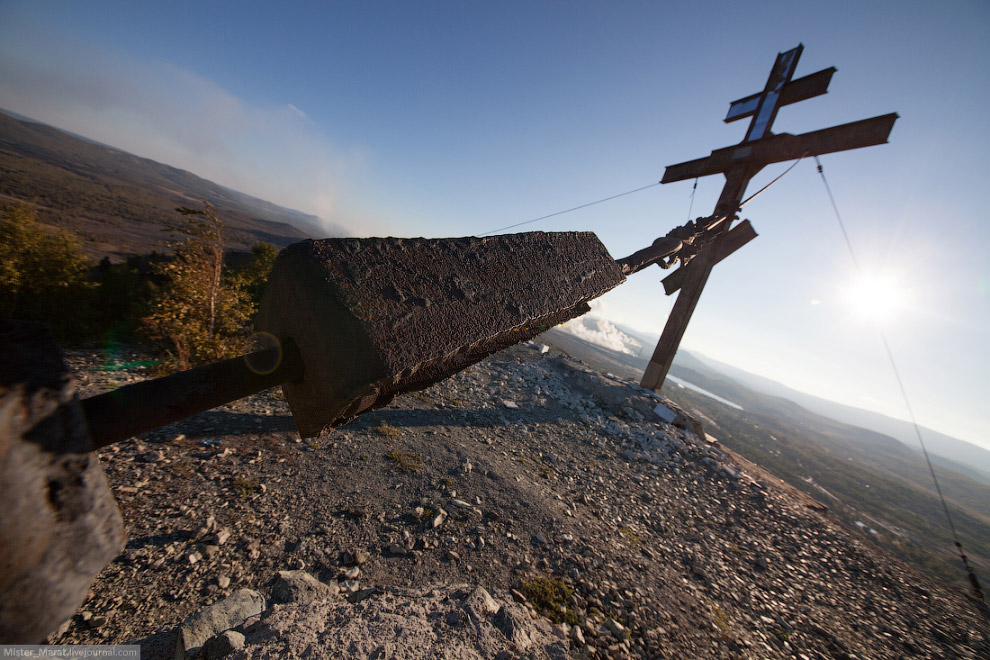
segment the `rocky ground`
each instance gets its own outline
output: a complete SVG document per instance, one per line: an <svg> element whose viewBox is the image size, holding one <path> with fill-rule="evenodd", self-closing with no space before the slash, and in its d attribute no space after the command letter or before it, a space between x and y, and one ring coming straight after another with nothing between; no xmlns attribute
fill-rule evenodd
<svg viewBox="0 0 990 660"><path fill-rule="evenodd" d="M247 646L227 657L495 657L519 657L670 658L990 658L986 624L968 598L850 536L817 504L737 457L657 418L653 394L613 377L597 374L559 353L524 344L316 440L300 440L280 392L271 390L100 452L130 538L123 553L103 571L81 609L51 641L59 643L141 643L144 659L173 657L177 625L204 608L245 587L270 597L277 571L303 570L331 588L322 600L275 606L241 626ZM144 377L141 354L126 351L113 356L91 352L69 352L84 397ZM480 619L471 612L480 585L495 604ZM529 614L525 639L511 637L524 623L518 613ZM452 650L474 644L475 655Z"/></svg>

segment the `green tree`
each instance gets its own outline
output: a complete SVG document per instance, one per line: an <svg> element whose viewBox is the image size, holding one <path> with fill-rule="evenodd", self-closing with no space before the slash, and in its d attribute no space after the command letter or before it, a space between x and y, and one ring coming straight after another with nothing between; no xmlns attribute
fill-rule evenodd
<svg viewBox="0 0 990 660"><path fill-rule="evenodd" d="M124 263L112 264L106 256L94 270L97 286L93 308L95 331L104 343L125 340L134 340L142 318L151 313L150 303L158 294L158 287L152 276L150 265L165 260L164 255L152 254L130 256Z"/></svg>
<svg viewBox="0 0 990 660"><path fill-rule="evenodd" d="M156 267L156 273L167 279L158 296L152 303L152 313L141 320L144 334L166 353L163 369L185 369L197 364L219 360L239 354L250 331L248 323L255 311L255 306L244 286L242 279L225 271L223 261L225 225L211 205L204 202L204 209L178 208L185 220L175 229L186 238L178 245L173 259Z"/></svg>
<svg viewBox="0 0 990 660"><path fill-rule="evenodd" d="M278 248L269 242L261 242L251 248L252 253L251 260L237 273L242 278L244 287L255 303L259 303L264 289L274 265L275 259L279 252Z"/></svg>
<svg viewBox="0 0 990 660"><path fill-rule="evenodd" d="M25 204L11 204L0 207L0 317L39 321L47 323L57 337L64 340L81 338L90 330L92 293L95 285L87 279L91 264L82 251L79 239L71 233L45 226L38 222L35 209Z"/></svg>

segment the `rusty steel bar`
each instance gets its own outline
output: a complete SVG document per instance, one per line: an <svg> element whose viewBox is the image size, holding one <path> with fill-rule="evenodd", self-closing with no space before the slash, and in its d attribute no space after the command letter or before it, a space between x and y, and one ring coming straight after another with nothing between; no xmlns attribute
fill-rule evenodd
<svg viewBox="0 0 990 660"><path fill-rule="evenodd" d="M281 384L301 379L304 373L303 361L295 342L289 339L280 347L274 347L168 376L129 385L81 401L94 449L106 446ZM273 370L265 370L264 365L275 365Z"/></svg>
<svg viewBox="0 0 990 660"><path fill-rule="evenodd" d="M629 276L656 263L665 269L670 267L677 257L685 264L696 251L686 250L688 246L700 246L702 242L711 237L716 229L727 220L735 220L736 216L716 215L694 220L673 229L665 236L656 239L653 244L626 257L615 260L624 276ZM662 263L666 259L670 259L669 263ZM685 255L687 251L691 256Z"/></svg>
<svg viewBox="0 0 990 660"><path fill-rule="evenodd" d="M657 239L652 245L642 249L625 258L616 260L623 274L627 276L635 273L678 253L683 245L682 240L672 237L663 237Z"/></svg>

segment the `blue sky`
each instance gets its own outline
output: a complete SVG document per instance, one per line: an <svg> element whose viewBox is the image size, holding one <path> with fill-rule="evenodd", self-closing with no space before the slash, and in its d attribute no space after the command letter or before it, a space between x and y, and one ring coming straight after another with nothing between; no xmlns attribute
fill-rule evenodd
<svg viewBox="0 0 990 660"><path fill-rule="evenodd" d="M892 112L901 114L887 145L826 156L822 161L862 266L892 280L905 305L883 321L920 423L990 447L988 331L990 327L990 224L980 203L990 174L987 110L990 105L990 6L983 2L411 2L260 3L256 2L58 2L0 1L0 106L344 225L354 235L455 236L476 234L656 182L666 167L741 141L747 122L721 123L730 101L761 90L777 52L805 43L797 77L834 65L838 69L827 95L781 109L774 131L798 133ZM862 318L843 296L854 283L853 269L813 161L805 161L744 210L761 236L714 270L683 346L814 394L903 418L906 414L873 321ZM687 220L691 181L661 186L519 229L595 231L616 258L626 255ZM659 333L673 300L663 295L657 268L636 275L596 306L594 313L644 332ZM692 216L710 214L723 182L721 176L700 180ZM787 167L767 167L749 186L752 193Z"/></svg>

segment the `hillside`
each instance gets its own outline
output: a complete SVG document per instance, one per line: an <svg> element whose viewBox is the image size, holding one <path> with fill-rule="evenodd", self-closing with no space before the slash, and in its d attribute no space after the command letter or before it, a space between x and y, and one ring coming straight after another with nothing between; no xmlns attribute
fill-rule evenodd
<svg viewBox="0 0 990 660"><path fill-rule="evenodd" d="M964 574L947 530L944 515L921 454L888 436L827 418L786 399L757 392L720 373L688 352L680 351L670 373L742 406L743 410L735 410L701 394L668 382L663 393L702 419L705 430L729 448L831 507L853 533L859 534L946 580L961 584ZM986 585L990 576L990 486L941 466L937 472L964 546ZM638 381L641 371L635 368L637 358L596 346L557 330L543 335L543 339L596 368ZM861 530L856 521L867 525Z"/></svg>
<svg viewBox="0 0 990 660"><path fill-rule="evenodd" d="M758 392L784 398L797 403L807 410L844 423L872 430L895 439L916 452L919 444L913 426L908 422L870 411L827 400L792 389L766 378L761 377L712 359L705 357L696 360L706 368L718 372L747 387ZM972 444L923 427L921 431L934 461L954 471L961 473L990 486L990 451Z"/></svg>
<svg viewBox="0 0 990 660"><path fill-rule="evenodd" d="M93 585L91 595L54 640L63 643L139 643L145 660L175 658L176 628L206 606L249 592L264 610L231 623L243 647L228 658L295 658L602 659L981 658L990 648L979 613L962 592L943 585L849 532L811 499L724 448L712 446L654 416L655 396L552 351L519 345L320 438L300 442L284 399L273 390L202 414L99 452L122 512L130 542ZM105 355L77 350L68 356L86 396L143 377L140 354L119 354L120 370L107 371ZM290 579L306 588L284 589Z"/></svg>
<svg viewBox="0 0 990 660"><path fill-rule="evenodd" d="M675 363L705 372L711 371L727 377L757 392L783 398L797 403L807 410L831 419L886 435L899 441L912 450L920 453L914 427L908 422L871 411L839 403L793 389L770 379L722 362L681 349L675 357ZM922 426L921 430L933 462L990 486L990 450ZM631 328L615 323L616 328L639 342L643 347L639 357L623 356L622 360L628 363L641 374L647 363L650 354L660 336L643 334Z"/></svg>
<svg viewBox="0 0 990 660"><path fill-rule="evenodd" d="M946 526L944 515L928 471L919 455L891 438L816 415L787 400L751 394L694 370L675 367L671 373L740 404L745 410L737 411L683 388L664 388L670 397L709 418L705 428L724 444L830 506L853 530L857 520L867 526L860 532L904 559L912 560L943 579L959 582L965 577ZM960 538L984 584L990 575L990 487L944 468L938 470L940 486L949 504Z"/></svg>
<svg viewBox="0 0 990 660"><path fill-rule="evenodd" d="M344 228L334 225L324 229L319 218L281 207L219 185L188 172L75 136L46 125L16 118L0 111L0 201L23 201L35 205L43 222L69 229L83 238L85 251L94 258L109 256L113 262L130 255L166 250L166 242L174 238L165 230L178 219L174 209L179 206L198 206L201 199L210 200L230 226L229 248L246 249L258 242L265 240L281 247L314 235L346 235Z"/></svg>

